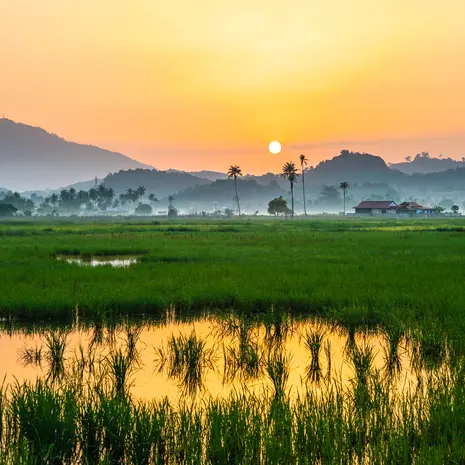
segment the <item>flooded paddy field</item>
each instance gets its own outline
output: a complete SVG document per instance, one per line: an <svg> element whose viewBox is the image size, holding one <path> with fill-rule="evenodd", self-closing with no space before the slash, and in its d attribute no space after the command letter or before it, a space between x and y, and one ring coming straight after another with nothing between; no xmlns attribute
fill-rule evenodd
<svg viewBox="0 0 465 465"><path fill-rule="evenodd" d="M8 463L58 463L397 463L443 463L444 458L461 457L464 452L462 437L465 406L464 358L444 341L432 347L420 330L388 331L384 328L345 327L330 321L271 311L252 318L226 312L179 317L172 308L162 318L120 319L96 322L76 320L67 325L4 323L0 331L1 366L0 373L4 380L1 397L3 458Z"/></svg>
<svg viewBox="0 0 465 465"><path fill-rule="evenodd" d="M47 222L30 220L0 223L0 377L3 381L0 398L0 463L49 464L200 464L461 463L465 457L465 286L465 225L462 220L440 221L229 221L220 222L86 221L61 219Z"/></svg>
<svg viewBox="0 0 465 465"><path fill-rule="evenodd" d="M111 363L114 354L123 354L128 361L128 392L134 399L148 401L166 398L174 404L190 399L193 403L209 398L224 398L236 391L259 395L272 389L272 381L267 370L270 361L276 357L282 359L288 371L286 389L291 397L302 396L309 389L322 393L338 383L344 390L350 390L361 362L366 363L367 371L375 373L397 391L411 391L417 389L434 368L436 372L446 368L446 348L433 360L423 358L420 340L414 340L415 335L400 332L392 335L383 331L360 330L351 332L340 326L314 319L294 319L288 314L268 314L259 319L242 318L233 314L215 315L211 314L183 321L176 320L174 311L167 313L166 319L141 322L130 320L111 325L76 324L51 328L47 326L18 326L12 331L2 330L0 334L0 348L2 355L1 377L7 384L31 382L37 379L58 380L79 372L83 382L92 384L93 378L102 376ZM55 347L60 347L60 360L58 364L53 363Z"/></svg>

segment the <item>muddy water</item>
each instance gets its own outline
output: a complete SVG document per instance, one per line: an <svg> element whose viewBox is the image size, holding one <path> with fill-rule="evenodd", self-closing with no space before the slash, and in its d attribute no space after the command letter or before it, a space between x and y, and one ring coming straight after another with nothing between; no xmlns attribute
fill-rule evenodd
<svg viewBox="0 0 465 465"><path fill-rule="evenodd" d="M246 389L257 393L273 387L267 371L267 361L278 355L284 356L289 373L286 388L293 396L310 389L322 392L335 382L350 388L357 374L351 354L355 350L366 354L370 349L372 354L371 370L378 370L381 377L391 380L393 389L405 390L416 387L418 371L411 368L414 361L412 348L402 339L397 349L398 361L394 375L387 367L388 343L384 335L356 333L352 338L343 330L312 322L294 323L278 337L271 332L267 334L264 325L245 327L236 320L225 321L213 318L202 318L190 323L178 323L170 319L162 324L145 324L137 330L121 325L114 330L106 328L86 328L76 325L67 332L64 356L65 376L70 375L78 360L93 361L93 373L106 369L109 356L119 350L128 355L132 330L135 342L130 391L135 398L143 400L159 399L166 397L175 404L181 399L201 399L209 397L224 397L234 391L240 392ZM0 332L0 350L2 361L0 368L0 378L8 384L44 378L50 375L49 351L45 334L19 332L12 334ZM172 349L169 341L173 336L179 341L180 336L191 336L195 334L196 341L202 341L204 357L197 375L187 387L185 376L165 361L163 366L162 358L169 359ZM254 347L260 355L259 372L247 376L245 368L231 371L231 348L237 354L241 354L241 346L243 352L249 347ZM305 342L306 336L312 333L322 336L318 359L313 371L309 369L315 360ZM25 357L26 350L32 353L32 348L40 352L40 361Z"/></svg>

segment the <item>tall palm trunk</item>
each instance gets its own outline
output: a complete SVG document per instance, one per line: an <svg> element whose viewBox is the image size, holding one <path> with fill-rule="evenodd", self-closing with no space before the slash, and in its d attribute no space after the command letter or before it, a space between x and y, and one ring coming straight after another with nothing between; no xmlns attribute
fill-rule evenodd
<svg viewBox="0 0 465 465"><path fill-rule="evenodd" d="M293 192L294 184L293 182L290 183L291 191L291 203L292 207L291 218L292 219L294 215L294 196Z"/></svg>
<svg viewBox="0 0 465 465"><path fill-rule="evenodd" d="M344 217L346 214L346 191L344 188L343 193L344 209Z"/></svg>
<svg viewBox="0 0 465 465"><path fill-rule="evenodd" d="M234 180L234 182L236 198L238 207L239 217L241 216L240 204L237 189L237 185L236 183L237 179L235 175Z"/></svg>
<svg viewBox="0 0 465 465"><path fill-rule="evenodd" d="M303 194L304 212L305 216L307 216L306 207L305 187L304 174L303 163L302 165L302 178Z"/></svg>

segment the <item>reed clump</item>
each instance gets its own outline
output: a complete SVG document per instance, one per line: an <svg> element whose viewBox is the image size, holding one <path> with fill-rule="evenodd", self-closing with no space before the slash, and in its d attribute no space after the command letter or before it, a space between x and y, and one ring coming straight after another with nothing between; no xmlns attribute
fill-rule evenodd
<svg viewBox="0 0 465 465"><path fill-rule="evenodd" d="M169 377L175 378L179 381L179 385L187 394L194 395L204 387L204 373L206 369L213 368L213 364L215 352L214 348L208 348L206 340L197 336L194 329L189 335L180 334L177 336L174 334L169 338L167 348L156 348L155 367L160 371L166 370Z"/></svg>

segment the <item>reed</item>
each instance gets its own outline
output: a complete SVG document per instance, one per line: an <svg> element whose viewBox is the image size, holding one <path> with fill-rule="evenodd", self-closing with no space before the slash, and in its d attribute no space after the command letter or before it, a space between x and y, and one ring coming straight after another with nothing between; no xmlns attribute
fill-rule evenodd
<svg viewBox="0 0 465 465"><path fill-rule="evenodd" d="M159 371L167 370L168 376L178 380L180 388L190 395L194 395L204 387L204 373L205 369L213 367L213 362L215 354L214 348L207 348L206 341L200 338L196 334L194 329L190 335L179 334L178 336L172 335L168 341L167 349L159 348L155 349L155 365Z"/></svg>
<svg viewBox="0 0 465 465"><path fill-rule="evenodd" d="M23 366L27 366L31 365L34 366L41 367L42 359L42 348L37 346L33 347L26 347L22 348L19 352L18 357Z"/></svg>
<svg viewBox="0 0 465 465"><path fill-rule="evenodd" d="M323 343L325 330L323 326L317 323L307 330L303 337L304 341L304 345L310 354L310 363L306 371L307 380L314 382L319 383L321 376L320 353ZM329 365L329 370L330 368L330 362Z"/></svg>
<svg viewBox="0 0 465 465"><path fill-rule="evenodd" d="M99 389L78 391L64 382L59 391L52 385L39 380L34 384L12 386L10 395L4 396L2 402L0 456L4 463L86 464L92 463L143 464L268 463L272 464L293 463L400 463L459 463L465 451L461 433L465 427L465 408L464 365L439 381L428 378L424 391L399 394L392 393L381 378L372 375L372 400L370 409L353 409L350 398L337 382L321 396L309 390L301 397L293 398L284 394L286 357L281 353L275 353L275 360L270 360L270 377L276 380L273 391L253 394L234 394L225 399L213 399L193 405L182 404L174 408L165 400L143 403ZM369 350L360 348L360 366L366 369Z"/></svg>
<svg viewBox="0 0 465 465"><path fill-rule="evenodd" d="M58 381L63 375L65 370L64 366L65 360L65 353L68 341L68 332L63 330L55 330L47 333L46 332L44 345L46 350L46 357L48 364L48 377L53 381Z"/></svg>

